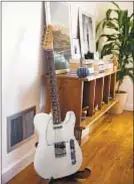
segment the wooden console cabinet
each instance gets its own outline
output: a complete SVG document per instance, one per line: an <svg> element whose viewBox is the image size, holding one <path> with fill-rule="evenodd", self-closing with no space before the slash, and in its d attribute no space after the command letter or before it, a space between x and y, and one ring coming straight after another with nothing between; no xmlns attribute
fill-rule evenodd
<svg viewBox="0 0 134 184"><path fill-rule="evenodd" d="M115 98L116 73L118 71L114 71L112 72L108 72L102 73L84 78L78 78L76 75L68 74L57 75L59 98L61 109L61 116L63 121L64 119L67 111L74 111L74 112L76 116L76 131L78 130L80 131L85 128L87 127L94 122L112 107L117 101ZM46 95L46 101L45 110L44 111L48 113L51 112L50 89L49 90L50 86L48 75L44 75L43 77L45 81ZM87 110L87 117L85 120L81 120L82 112L82 111L85 107ZM79 143L81 139L82 138L76 136L76 138L79 139ZM97 108L98 106L98 110L94 110Z"/></svg>

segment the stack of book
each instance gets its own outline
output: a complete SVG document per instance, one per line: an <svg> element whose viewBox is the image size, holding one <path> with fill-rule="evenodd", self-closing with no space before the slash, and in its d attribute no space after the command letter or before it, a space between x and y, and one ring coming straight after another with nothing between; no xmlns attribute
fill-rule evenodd
<svg viewBox="0 0 134 184"><path fill-rule="evenodd" d="M102 73L106 71L113 71L113 62L110 60L104 60L98 59L100 60L85 60L83 61L83 65L88 67L91 72L96 74L97 73Z"/></svg>
<svg viewBox="0 0 134 184"><path fill-rule="evenodd" d="M113 71L113 66L114 68L112 60L103 60L99 59L99 60L90 59L86 59L84 60L83 61L83 67L87 67L88 68L91 75L93 74L97 74L102 73L106 71ZM76 71L79 66L80 68L80 62L79 64L77 60L76 64L73 59L73 63L72 61L71 64L75 64L76 65L74 71Z"/></svg>

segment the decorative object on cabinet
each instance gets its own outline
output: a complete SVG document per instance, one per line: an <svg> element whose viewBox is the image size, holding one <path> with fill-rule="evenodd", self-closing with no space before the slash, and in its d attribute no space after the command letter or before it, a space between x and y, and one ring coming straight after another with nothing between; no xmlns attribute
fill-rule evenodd
<svg viewBox="0 0 134 184"><path fill-rule="evenodd" d="M86 67L80 67L77 69L77 73L78 77L82 78L85 77L89 76L90 74L90 72L88 68Z"/></svg>
<svg viewBox="0 0 134 184"><path fill-rule="evenodd" d="M104 63L105 71L110 71L117 70L117 67L114 67L113 62L112 60L104 60Z"/></svg>
<svg viewBox="0 0 134 184"><path fill-rule="evenodd" d="M80 48L79 39L73 38L73 47L72 45L73 48L72 59L80 60L81 56L80 52Z"/></svg>
<svg viewBox="0 0 134 184"><path fill-rule="evenodd" d="M53 31L54 37L53 43L54 51L54 56L55 62L56 74L62 73L69 72L70 68L70 66L69 61L72 56L72 51L71 36L71 32L70 13L70 6L68 3L62 2L43 2L45 7L46 22L47 26L48 24L52 24L55 28L54 33ZM61 15L61 12L63 12L65 13Z"/></svg>
<svg viewBox="0 0 134 184"><path fill-rule="evenodd" d="M96 52L95 46L96 48L95 43L95 22L94 17L86 12L85 12L80 9L79 10L79 25L80 37L80 41L82 53L82 56L85 60L85 54L89 53L87 52L94 53Z"/></svg>
<svg viewBox="0 0 134 184"><path fill-rule="evenodd" d="M85 54L84 55L85 59L94 59L94 53L92 53L89 51Z"/></svg>

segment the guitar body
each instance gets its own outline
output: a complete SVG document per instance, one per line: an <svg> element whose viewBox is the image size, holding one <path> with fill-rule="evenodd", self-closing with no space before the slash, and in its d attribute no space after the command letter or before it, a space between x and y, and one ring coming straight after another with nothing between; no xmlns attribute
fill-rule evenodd
<svg viewBox="0 0 134 184"><path fill-rule="evenodd" d="M53 125L53 119L51 114L39 113L35 116L34 121L35 130L36 130L38 135L39 141L35 155L34 164L35 169L38 174L43 178L45 179L49 179L53 178L55 179L64 177L72 174L78 171L82 163L82 152L76 139L74 135L75 118L75 114L71 111L67 112L66 117L64 121L58 125ZM55 152L55 144L60 142L60 144L62 139L63 144L61 145L66 148L62 148L62 152L59 151Z"/></svg>

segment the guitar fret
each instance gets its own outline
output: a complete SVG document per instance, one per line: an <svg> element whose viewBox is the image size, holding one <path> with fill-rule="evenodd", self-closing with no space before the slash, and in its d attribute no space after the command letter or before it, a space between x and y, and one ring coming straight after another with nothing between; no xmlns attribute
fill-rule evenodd
<svg viewBox="0 0 134 184"><path fill-rule="evenodd" d="M59 113L60 113L60 111L59 107L52 107L52 110L54 114Z"/></svg>
<svg viewBox="0 0 134 184"><path fill-rule="evenodd" d="M58 110L58 107L57 106L53 106L53 111L57 110L56 111Z"/></svg>
<svg viewBox="0 0 134 184"><path fill-rule="evenodd" d="M50 74L50 78L52 78L54 80L56 76L56 74L51 72Z"/></svg>
<svg viewBox="0 0 134 184"><path fill-rule="evenodd" d="M57 104L54 100L52 103L53 106L56 106Z"/></svg>
<svg viewBox="0 0 134 184"><path fill-rule="evenodd" d="M54 114L59 113L60 113L60 111L59 107L55 108L53 106L53 110Z"/></svg>
<svg viewBox="0 0 134 184"><path fill-rule="evenodd" d="M51 101L52 107L53 119L53 123L56 124L61 123L61 116L60 111L61 113L60 108L59 99L57 85L57 79L55 71L54 60L53 52L51 51L47 51L47 55L48 67L49 76L50 86L50 91Z"/></svg>
<svg viewBox="0 0 134 184"><path fill-rule="evenodd" d="M58 103L58 101L57 97L51 95L51 98L53 102Z"/></svg>
<svg viewBox="0 0 134 184"><path fill-rule="evenodd" d="M50 95L53 102L54 100L57 104L58 101L57 96L55 94L51 94L50 92Z"/></svg>
<svg viewBox="0 0 134 184"><path fill-rule="evenodd" d="M60 119L60 117L59 113L60 112L56 113L53 112L54 117L58 119Z"/></svg>
<svg viewBox="0 0 134 184"><path fill-rule="evenodd" d="M56 92L57 91L57 87L56 86L52 88L51 89L52 92Z"/></svg>
<svg viewBox="0 0 134 184"><path fill-rule="evenodd" d="M51 95L51 101L57 103L58 103L58 101L57 97L52 97Z"/></svg>
<svg viewBox="0 0 134 184"><path fill-rule="evenodd" d="M54 101L55 100L57 103L58 101L57 96L54 94L49 94L51 95L51 99L52 97Z"/></svg>
<svg viewBox="0 0 134 184"><path fill-rule="evenodd" d="M52 84L56 84L56 81L50 79L50 83Z"/></svg>

